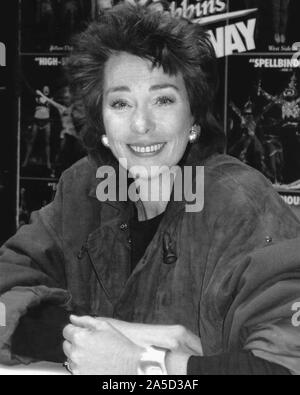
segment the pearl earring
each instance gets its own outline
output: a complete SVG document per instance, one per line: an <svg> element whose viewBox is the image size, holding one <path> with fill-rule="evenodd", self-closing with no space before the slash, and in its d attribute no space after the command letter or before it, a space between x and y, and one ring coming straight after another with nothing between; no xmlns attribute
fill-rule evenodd
<svg viewBox="0 0 300 395"><path fill-rule="evenodd" d="M194 125L191 130L189 137L189 142L192 144L196 143L200 137L201 133L201 126L197 125Z"/></svg>
<svg viewBox="0 0 300 395"><path fill-rule="evenodd" d="M106 136L105 134L101 136L101 141L104 147L109 148L109 141L107 135Z"/></svg>

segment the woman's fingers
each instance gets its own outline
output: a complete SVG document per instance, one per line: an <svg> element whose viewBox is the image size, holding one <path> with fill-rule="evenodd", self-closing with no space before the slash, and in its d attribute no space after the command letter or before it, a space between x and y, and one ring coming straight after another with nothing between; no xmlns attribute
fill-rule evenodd
<svg viewBox="0 0 300 395"><path fill-rule="evenodd" d="M187 351L191 351L195 354L193 355L198 355L203 356L203 349L202 344L200 338L199 338L192 333L188 331L187 335L185 338L184 344L186 345L187 349Z"/></svg>
<svg viewBox="0 0 300 395"><path fill-rule="evenodd" d="M72 346L70 342L66 341L63 344L63 351L67 358L71 358L71 354Z"/></svg>
<svg viewBox="0 0 300 395"><path fill-rule="evenodd" d="M177 341L179 347L184 349L189 352L193 352L194 354L203 355L203 350L200 338L195 335L190 331L183 326L179 325L177 325L173 327L174 335L174 337Z"/></svg>
<svg viewBox="0 0 300 395"><path fill-rule="evenodd" d="M88 316L79 317L77 316L72 315L70 318L71 323L79 329L83 329L95 331L93 330L107 330L112 328L115 329L119 329L111 325L109 321L103 318L104 319L95 318Z"/></svg>
<svg viewBox="0 0 300 395"><path fill-rule="evenodd" d="M96 319L89 316L77 317L79 316L71 315L70 318L71 323L78 327L85 328L95 329L98 327Z"/></svg>
<svg viewBox="0 0 300 395"><path fill-rule="evenodd" d="M195 355L203 355L203 351L201 341L197 336L184 327L179 325L168 326L154 325L143 325L137 332L136 337L134 341L137 343L139 342L143 344L152 345L172 350L179 350L186 351Z"/></svg>
<svg viewBox="0 0 300 395"><path fill-rule="evenodd" d="M74 341L74 337L75 335L78 331L78 327L75 326L71 324L70 324L66 326L63 331L63 336L65 339L71 343L75 342Z"/></svg>
<svg viewBox="0 0 300 395"><path fill-rule="evenodd" d="M133 342L143 347L151 345L172 350L180 350L197 355L203 355L203 349L200 339L190 331L183 326L179 325L168 326L162 325L152 325L131 323L105 318L93 318L88 316L80 317L72 315L70 318L72 324L78 329L101 330L106 330L112 327L116 329ZM74 336L74 329L71 327L66 329L67 335L71 337Z"/></svg>

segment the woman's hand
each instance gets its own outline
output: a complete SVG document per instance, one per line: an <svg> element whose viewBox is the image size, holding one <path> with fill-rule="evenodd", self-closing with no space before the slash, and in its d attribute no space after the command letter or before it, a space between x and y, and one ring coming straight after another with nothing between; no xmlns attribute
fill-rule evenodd
<svg viewBox="0 0 300 395"><path fill-rule="evenodd" d="M203 350L201 340L189 330L182 326L178 325L153 325L130 323L113 319L103 318L79 317L71 316L71 321L73 325L86 329L96 329L102 327L103 323L107 323L109 324L133 342L141 347L145 347L154 346L177 352L198 356L203 356Z"/></svg>
<svg viewBox="0 0 300 395"><path fill-rule="evenodd" d="M70 324L63 330L63 335L66 340L63 345L64 352L68 359L70 369L74 375L136 375L138 362L144 350L126 337L107 322L103 321L97 323L97 328L84 328Z"/></svg>

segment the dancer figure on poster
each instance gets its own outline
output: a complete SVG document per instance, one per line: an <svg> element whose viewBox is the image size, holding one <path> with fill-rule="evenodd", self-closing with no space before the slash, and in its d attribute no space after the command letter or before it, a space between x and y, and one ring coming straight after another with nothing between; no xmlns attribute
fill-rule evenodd
<svg viewBox="0 0 300 395"><path fill-rule="evenodd" d="M79 139L81 129L83 126L85 117L83 104L78 101L73 102L69 88L67 86L64 90L63 99L63 105L59 104L57 107L61 116L62 130L60 136L61 140L60 149L56 159L56 168L61 171L65 170L78 160L83 156L83 151Z"/></svg>
<svg viewBox="0 0 300 395"><path fill-rule="evenodd" d="M51 0L35 0L37 1L36 6L36 24L41 27L41 31L45 34L47 38L50 42L53 40L55 32L55 14L53 4Z"/></svg>
<svg viewBox="0 0 300 395"><path fill-rule="evenodd" d="M79 21L80 7L79 3L75 0L64 0L62 3L62 18L64 30L66 31L68 36L75 32L76 28L76 25Z"/></svg>
<svg viewBox="0 0 300 395"><path fill-rule="evenodd" d="M288 23L289 15L289 10L290 0L271 0L273 16L274 37L274 41L278 44L285 44L286 42L287 27Z"/></svg>
<svg viewBox="0 0 300 395"><path fill-rule="evenodd" d="M263 115L271 106L267 106L263 111L263 112L255 116L253 110L253 104L250 98L249 100L244 106L242 111L232 102L230 102L230 106L234 112L240 119L242 132L242 136L233 146L230 150L230 153L236 156L243 162L249 164L266 174L268 173L265 163L265 153L263 145L257 136L258 125Z"/></svg>
<svg viewBox="0 0 300 395"><path fill-rule="evenodd" d="M54 11L53 7L52 2L51 0L37 0L37 4L36 11L37 12L36 17L37 24L42 23L46 20L49 22L53 22L54 16Z"/></svg>
<svg viewBox="0 0 300 395"><path fill-rule="evenodd" d="M263 95L268 101L273 103L281 107L282 113L283 127L290 127L295 128L298 134L299 123L300 121L300 99L299 94L297 88L297 79L294 73L291 78L287 88L285 88L283 92L278 95L272 95L262 89L261 81L259 87L259 95Z"/></svg>
<svg viewBox="0 0 300 395"><path fill-rule="evenodd" d="M42 92L38 90L36 92L36 106L34 116L34 120L33 124L31 137L27 143L26 154L22 167L26 167L28 165L33 149L37 136L39 131L44 132L45 136L45 148L47 168L51 170L51 152L50 143L51 131L50 108L50 89L48 86L44 86Z"/></svg>
<svg viewBox="0 0 300 395"><path fill-rule="evenodd" d="M264 133L264 144L266 153L268 157L268 162L269 170L271 173L271 178L275 185L282 184L283 180L283 168L284 162L283 147L280 139L278 121L271 117L266 120L268 121L263 125Z"/></svg>
<svg viewBox="0 0 300 395"><path fill-rule="evenodd" d="M60 148L55 160L55 168L60 172L66 169L83 156L83 150L79 141L80 131L83 125L85 116L83 107L77 102L73 103L70 91L68 87L65 87L63 95L63 105L47 97L43 97L44 100L57 109L61 117L62 129L60 136L61 141Z"/></svg>
<svg viewBox="0 0 300 395"><path fill-rule="evenodd" d="M297 87L297 79L295 74L293 74L287 87L279 95L272 95L264 90L262 88L262 84L260 81L258 94L263 96L269 103L273 103L274 106L278 106L281 110L281 123L280 128L282 132L281 140L283 148L286 182L291 182L300 177L300 162L299 158L300 140L299 126L300 122L300 99Z"/></svg>

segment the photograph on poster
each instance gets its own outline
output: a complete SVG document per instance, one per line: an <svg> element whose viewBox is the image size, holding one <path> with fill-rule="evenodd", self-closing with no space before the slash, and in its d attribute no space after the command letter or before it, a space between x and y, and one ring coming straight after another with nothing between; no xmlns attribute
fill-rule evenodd
<svg viewBox="0 0 300 395"><path fill-rule="evenodd" d="M290 52L294 51L293 44L299 40L299 24L300 4L299 0L230 0L230 10L233 11L242 9L257 8L257 23L255 35L256 45L257 52Z"/></svg>
<svg viewBox="0 0 300 395"><path fill-rule="evenodd" d="M82 30L91 16L92 11L91 6L91 1L81 0L27 0L21 2L22 6L21 25L21 46L22 52L53 52L68 51L70 46L70 40L72 35Z"/></svg>
<svg viewBox="0 0 300 395"><path fill-rule="evenodd" d="M256 168L269 178L275 185L279 185L287 190L300 190L300 102L299 85L300 79L299 67L282 67L286 65L291 65L290 57L279 57L257 58L246 56L229 58L230 65L228 99L229 106L228 115L228 152L251 166Z"/></svg>
<svg viewBox="0 0 300 395"><path fill-rule="evenodd" d="M73 102L62 67L65 61L64 57L37 57L27 56L22 59L22 79L21 112L21 176L32 177L59 177L62 171L70 166L84 155L79 139L84 120L84 110L81 101Z"/></svg>

